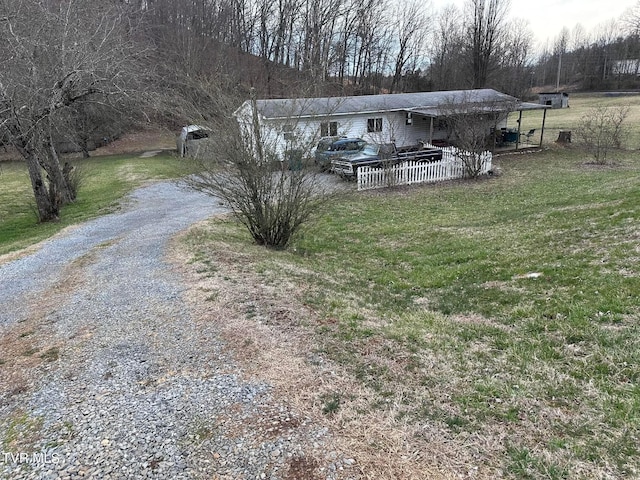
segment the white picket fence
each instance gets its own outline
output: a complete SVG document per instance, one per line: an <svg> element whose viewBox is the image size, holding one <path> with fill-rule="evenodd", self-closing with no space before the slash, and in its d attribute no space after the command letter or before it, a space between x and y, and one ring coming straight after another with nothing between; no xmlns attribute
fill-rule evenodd
<svg viewBox="0 0 640 480"><path fill-rule="evenodd" d="M358 190L363 190L393 186L423 183L432 183L465 177L465 169L461 156L473 154L458 150L454 147L443 148L443 159L435 162L423 162L407 161L393 166L380 168L366 167L359 167L357 174L357 180ZM480 155L481 169L480 174L486 174L491 170L492 158L491 152L487 151Z"/></svg>

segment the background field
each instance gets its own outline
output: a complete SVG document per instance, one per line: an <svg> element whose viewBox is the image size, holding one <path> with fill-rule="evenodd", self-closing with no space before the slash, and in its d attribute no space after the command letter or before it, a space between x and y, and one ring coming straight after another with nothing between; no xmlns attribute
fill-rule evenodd
<svg viewBox="0 0 640 480"><path fill-rule="evenodd" d="M552 145L558 138L558 134L561 130L566 131L572 131L574 141L576 140L575 133L576 126L581 117L592 108L602 106L629 106L630 110L626 122L626 139L623 147L632 150L640 149L640 95L636 93L632 94L619 93L583 94L570 94L569 101L570 107L563 109L551 109L547 111L543 145ZM540 129L542 122L542 112L533 111L523 113L522 132L526 132L533 128L537 128L536 135L531 138L539 143L540 137ZM517 113L509 116L509 127L516 128Z"/></svg>

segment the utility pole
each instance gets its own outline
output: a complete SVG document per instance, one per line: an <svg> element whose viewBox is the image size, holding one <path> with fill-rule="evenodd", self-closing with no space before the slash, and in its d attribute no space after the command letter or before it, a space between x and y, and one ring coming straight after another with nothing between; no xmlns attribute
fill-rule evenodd
<svg viewBox="0 0 640 480"><path fill-rule="evenodd" d="M559 53L558 67L556 83L556 92L560 91L559 90L560 80L561 75L562 57L562 48Z"/></svg>

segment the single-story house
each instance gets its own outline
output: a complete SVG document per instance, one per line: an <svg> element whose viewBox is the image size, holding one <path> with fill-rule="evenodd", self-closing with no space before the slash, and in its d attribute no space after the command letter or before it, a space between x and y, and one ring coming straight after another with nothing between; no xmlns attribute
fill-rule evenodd
<svg viewBox="0 0 640 480"><path fill-rule="evenodd" d="M545 105L555 109L564 108L569 108L569 94L565 92L544 92L539 94L539 102L541 105Z"/></svg>
<svg viewBox="0 0 640 480"><path fill-rule="evenodd" d="M547 106L531 103L525 103L512 96L490 89L467 90L314 98L255 100L256 108L263 142L279 155L311 143L321 137L328 136L358 137L373 143L393 142L399 147L413 145L419 142L437 143L448 139L444 110L449 108L476 113L480 110L493 113L498 120L493 127L497 130L506 128L509 113L530 110L547 110ZM247 100L236 110L235 115L244 131L254 135L252 101ZM514 134L516 149L519 142L520 132L518 128Z"/></svg>

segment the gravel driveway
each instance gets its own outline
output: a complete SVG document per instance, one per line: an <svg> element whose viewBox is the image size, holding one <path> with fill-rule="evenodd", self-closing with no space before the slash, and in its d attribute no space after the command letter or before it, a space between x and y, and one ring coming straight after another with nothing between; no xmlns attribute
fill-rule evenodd
<svg viewBox="0 0 640 480"><path fill-rule="evenodd" d="M0 266L0 331L4 342L0 357L3 387L0 396L0 475L4 478L150 478L175 479L206 478L348 478L349 465L354 461L332 452L330 435L274 398L268 384L243 382L216 333L214 324L204 326L193 320L180 278L164 258L169 239L195 222L225 210L218 201L168 182L154 184L134 191L120 211L80 225L44 243L36 253Z"/></svg>

